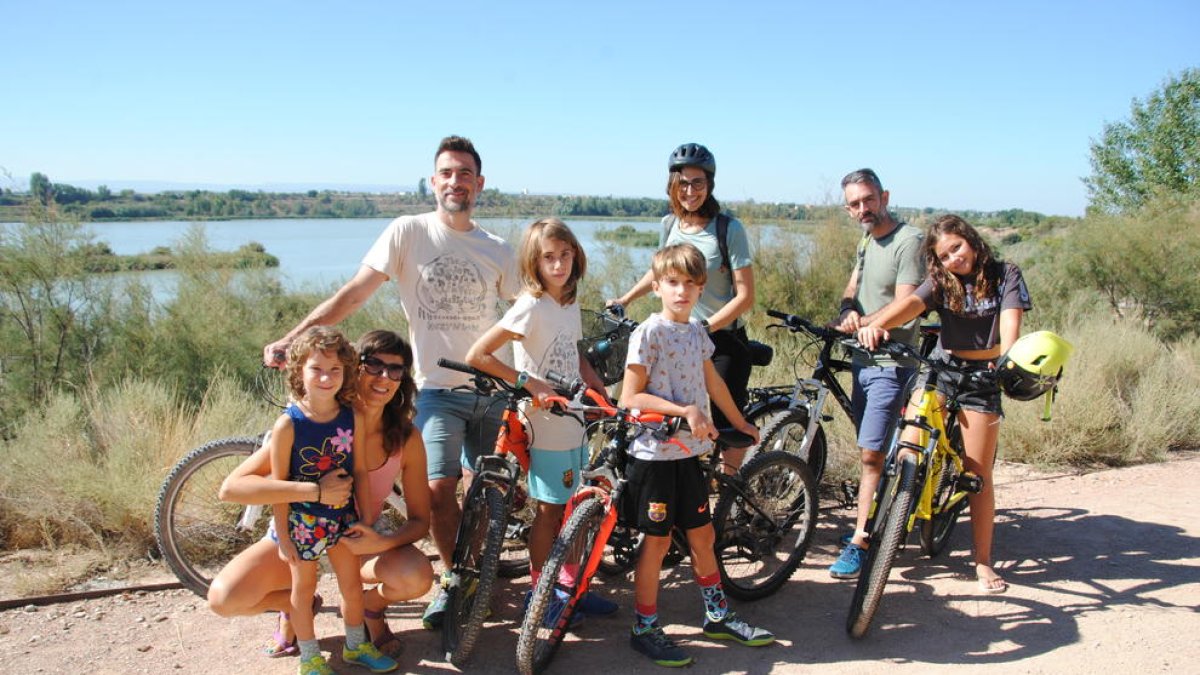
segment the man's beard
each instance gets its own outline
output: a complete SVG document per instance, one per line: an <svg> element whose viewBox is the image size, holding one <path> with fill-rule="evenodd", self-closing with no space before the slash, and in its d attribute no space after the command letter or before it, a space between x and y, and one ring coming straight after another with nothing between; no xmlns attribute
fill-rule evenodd
<svg viewBox="0 0 1200 675"><path fill-rule="evenodd" d="M453 202L439 195L437 200L440 207L445 211L450 213L469 212L473 209L473 200L465 200Z"/></svg>

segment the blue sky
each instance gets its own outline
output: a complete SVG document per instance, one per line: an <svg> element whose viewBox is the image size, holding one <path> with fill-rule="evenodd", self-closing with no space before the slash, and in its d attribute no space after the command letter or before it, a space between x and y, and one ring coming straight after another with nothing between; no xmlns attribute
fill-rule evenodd
<svg viewBox="0 0 1200 675"><path fill-rule="evenodd" d="M212 185L410 186L431 173L433 149L442 135L469 135L482 153L487 186L506 191L659 197L666 180L666 158L676 145L693 140L708 145L718 159L717 198L821 203L837 199L840 176L863 165L877 169L897 205L989 210L1015 208L1079 216L1086 206L1089 143L1108 122L1126 119L1133 98L1144 98L1172 74L1200 65L1200 2L811 3L742 1L472 2L76 2L0 0L0 57L4 91L0 117L0 183L21 187L34 170L58 182L121 186L152 181Z"/></svg>

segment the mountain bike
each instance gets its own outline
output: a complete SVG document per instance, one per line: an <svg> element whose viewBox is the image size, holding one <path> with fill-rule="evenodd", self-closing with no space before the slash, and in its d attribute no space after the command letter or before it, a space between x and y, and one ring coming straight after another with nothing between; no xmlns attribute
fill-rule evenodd
<svg viewBox="0 0 1200 675"><path fill-rule="evenodd" d="M910 410L894 432L886 455L884 471L872 502L867 525L869 546L858 580L846 624L846 631L855 639L865 635L876 612L896 556L920 520L919 534L922 552L931 557L938 555L945 547L970 494L978 494L983 488L982 478L964 469L962 437L957 415L961 407L954 392L941 404L935 389L938 372L950 372L964 382L992 377L991 373L972 372L952 365L931 360L906 344L888 341L879 348L897 356L914 358L929 375L915 410ZM919 431L917 442L903 441L903 431L911 427Z"/></svg>
<svg viewBox="0 0 1200 675"><path fill-rule="evenodd" d="M522 479L528 472L530 461L529 435L521 418L520 403L530 398L527 391L467 365L446 359L438 359L439 366L471 375L471 384L456 388L483 397L495 396L504 403L500 430L492 454L483 455L476 460L474 477L463 499L462 515L452 558L449 564L448 603L442 630L442 641L447 660L457 667L463 667L471 655L490 606L495 581L511 530L511 516L517 505L517 498L526 499Z"/></svg>
<svg viewBox="0 0 1200 675"><path fill-rule="evenodd" d="M817 325L802 317L769 309L767 315L781 321L767 328L783 328L806 338L811 345L820 345L812 372L806 379L798 374L794 384L753 388L750 392L752 402L747 411L753 409L760 418L769 420L761 429L761 442L746 455L747 462L757 452L765 450L781 450L797 455L806 461L818 483L824 475L828 453L827 439L822 423L833 419L823 410L830 395L852 423L853 411L850 395L837 378L838 373L851 372L851 362L845 353L860 348L852 336L832 328ZM936 344L940 328L939 324L925 324L920 327L920 353L927 356ZM839 354L834 353L835 346L843 347Z"/></svg>
<svg viewBox="0 0 1200 675"><path fill-rule="evenodd" d="M612 406L598 393L576 384L574 398L564 404L567 410L601 414L612 426L599 461L583 475L585 483L567 503L562 527L531 596L518 641L517 660L519 671L526 675L543 670L556 652L569 626L576 607L605 556L606 545L618 526L618 505L626 486L625 468L628 447L637 436L645 432L664 442L680 443L671 437L684 426L681 420ZM722 447L745 447L752 443L752 437L733 430L721 430L716 449L704 462L706 478L718 484L717 501L713 514L716 559L725 590L731 597L750 600L776 593L802 561L814 531L817 512L816 486L806 464L793 455L767 451L744 465L735 476L721 470L719 455ZM560 575L564 568L573 573Z"/></svg>

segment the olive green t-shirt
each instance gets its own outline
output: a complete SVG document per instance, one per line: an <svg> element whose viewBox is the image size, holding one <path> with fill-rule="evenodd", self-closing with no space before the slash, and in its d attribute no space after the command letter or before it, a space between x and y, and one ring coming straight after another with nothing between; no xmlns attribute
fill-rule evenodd
<svg viewBox="0 0 1200 675"><path fill-rule="evenodd" d="M867 237L865 250L855 263L859 273L855 298L858 311L865 316L883 308L894 299L896 286L902 284L919 285L926 276L922 250L923 234L917 229L901 221L891 232L881 238ZM918 318L889 331L892 339L914 344L920 319ZM873 361L860 352L854 352L854 364L859 365L898 366L894 358L878 352ZM899 365L911 366L916 364L904 363Z"/></svg>

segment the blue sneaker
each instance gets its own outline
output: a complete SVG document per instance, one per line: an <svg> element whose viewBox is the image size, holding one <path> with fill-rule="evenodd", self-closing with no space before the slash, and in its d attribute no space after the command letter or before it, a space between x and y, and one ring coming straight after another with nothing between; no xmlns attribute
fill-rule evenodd
<svg viewBox="0 0 1200 675"><path fill-rule="evenodd" d="M344 646L342 654L343 661L349 664L362 666L374 673L385 673L393 671L399 668L399 664L392 658L383 654L370 642L363 642L354 650Z"/></svg>
<svg viewBox="0 0 1200 675"><path fill-rule="evenodd" d="M855 544L850 543L843 550L838 559L829 569L830 574L833 578L844 579L852 579L858 577L867 553L866 550Z"/></svg>
<svg viewBox="0 0 1200 675"><path fill-rule="evenodd" d="M596 617L609 616L617 612L619 607L616 603L590 591L587 591L577 604L577 609L585 615L591 617Z"/></svg>

